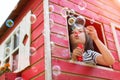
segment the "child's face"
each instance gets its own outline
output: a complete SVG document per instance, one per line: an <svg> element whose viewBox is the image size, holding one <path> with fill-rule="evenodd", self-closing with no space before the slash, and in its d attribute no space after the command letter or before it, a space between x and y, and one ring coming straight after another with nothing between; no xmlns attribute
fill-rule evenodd
<svg viewBox="0 0 120 80"><path fill-rule="evenodd" d="M70 35L70 39L72 44L75 45L80 44L78 43L82 44L85 44L86 39L85 38L85 34L83 28L78 28L80 29L74 29Z"/></svg>

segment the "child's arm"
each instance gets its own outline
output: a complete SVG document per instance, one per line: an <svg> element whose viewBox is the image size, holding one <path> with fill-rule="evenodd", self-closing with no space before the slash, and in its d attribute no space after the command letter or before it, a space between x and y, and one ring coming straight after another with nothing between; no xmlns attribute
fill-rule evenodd
<svg viewBox="0 0 120 80"><path fill-rule="evenodd" d="M96 59L98 64L109 66L113 64L115 61L111 53L108 49L99 39L96 31L94 27L93 26L89 26L86 28L88 33L93 40L97 46L101 54L101 55L96 58L98 59Z"/></svg>

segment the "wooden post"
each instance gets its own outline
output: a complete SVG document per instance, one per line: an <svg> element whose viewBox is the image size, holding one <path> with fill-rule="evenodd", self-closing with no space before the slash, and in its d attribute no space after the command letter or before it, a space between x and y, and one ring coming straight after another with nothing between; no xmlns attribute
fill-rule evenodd
<svg viewBox="0 0 120 80"><path fill-rule="evenodd" d="M45 47L45 80L52 80L52 76L51 63L51 53L50 40L50 31L49 18L49 0L44 0L43 5L44 3L44 35L45 43L44 41Z"/></svg>

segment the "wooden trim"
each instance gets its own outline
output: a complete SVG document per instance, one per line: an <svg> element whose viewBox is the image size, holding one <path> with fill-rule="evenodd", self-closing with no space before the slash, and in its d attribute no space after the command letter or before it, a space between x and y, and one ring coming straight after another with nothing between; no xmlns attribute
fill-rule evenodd
<svg viewBox="0 0 120 80"><path fill-rule="evenodd" d="M95 68L97 66L94 67L82 65L78 65L73 63L69 63L66 61L61 60L57 60L57 63L55 59L52 60L53 65L59 65L63 73L64 72L65 72L69 74L70 73L74 74L72 75L80 76L80 75L93 77L98 78L100 79L94 79L97 80L101 79L105 80L103 79L107 80L105 79L110 80L117 80L115 79L119 80L120 78L119 73L120 75L120 72L116 71L115 71L111 69L107 70L109 69L105 70L107 69ZM59 76L63 75L61 73L57 78L58 80L62 80L58 78L61 78ZM75 79L78 80L82 80L80 79ZM86 79L84 80L88 80L90 79Z"/></svg>
<svg viewBox="0 0 120 80"><path fill-rule="evenodd" d="M117 32L116 34L115 28L116 28L120 29L120 25L113 23L111 23L111 27L114 39L117 50L118 54L119 61L120 59L120 47L119 42L117 36Z"/></svg>
<svg viewBox="0 0 120 80"><path fill-rule="evenodd" d="M52 76L51 63L51 53L50 40L50 31L49 18L49 0L44 0L43 3L44 7L43 5L44 11L44 35L45 43L44 41L45 45L45 80L52 80Z"/></svg>

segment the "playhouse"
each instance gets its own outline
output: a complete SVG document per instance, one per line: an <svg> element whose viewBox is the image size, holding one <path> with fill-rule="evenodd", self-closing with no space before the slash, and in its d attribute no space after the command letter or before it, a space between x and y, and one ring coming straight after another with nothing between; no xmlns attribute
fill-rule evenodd
<svg viewBox="0 0 120 80"><path fill-rule="evenodd" d="M13 26L9 27L6 26L6 22L4 23L0 29L0 65L2 66L7 63L11 64L10 65L11 75L12 73L16 74L14 78L10 80L120 80L120 5L119 7L120 2L116 2L119 0L20 0L15 9L14 9L6 20L6 21L9 19L13 20L14 24ZM72 61L71 58L68 31L67 16L66 12L70 10L74 15L74 13L80 15L84 17L85 17L86 21L85 26L89 25L93 25L97 31L98 35L100 39L108 48L111 52L115 59L115 63L111 66L109 67L98 65L92 65L77 61ZM0 80L9 80L4 73L4 74L0 76ZM94 46L96 51L99 51L96 46ZM17 79L18 77L22 79ZM12 23L8 24L11 25Z"/></svg>

